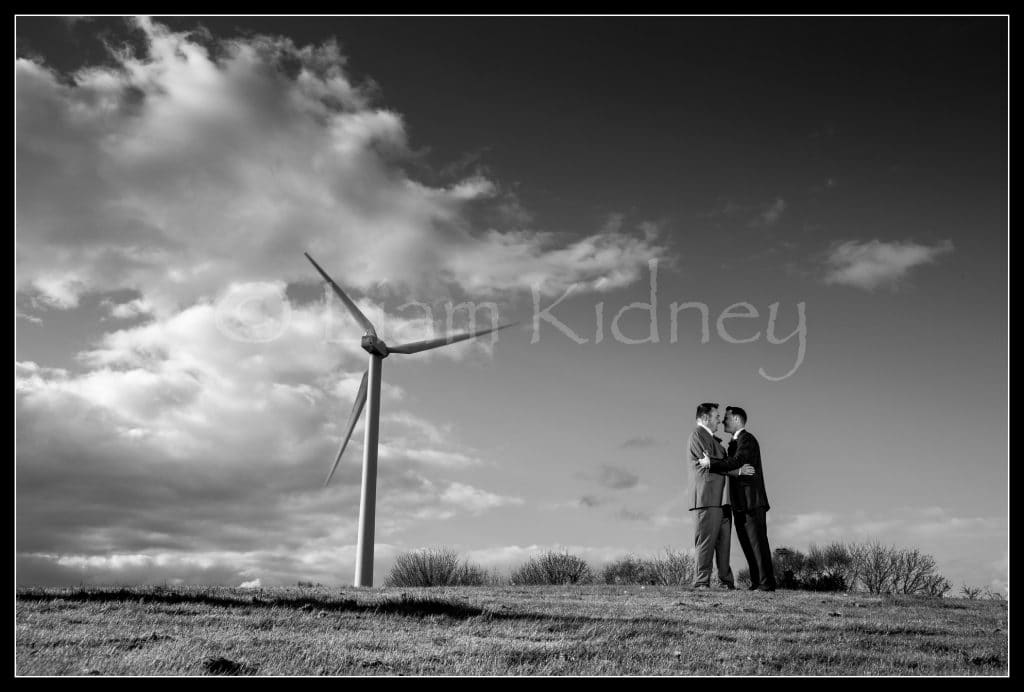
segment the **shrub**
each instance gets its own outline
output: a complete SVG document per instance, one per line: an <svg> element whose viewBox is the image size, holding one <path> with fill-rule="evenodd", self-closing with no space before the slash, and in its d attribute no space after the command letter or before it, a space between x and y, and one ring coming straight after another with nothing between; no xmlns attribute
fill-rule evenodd
<svg viewBox="0 0 1024 692"><path fill-rule="evenodd" d="M922 553L917 549L904 549L886 546L874 542L868 544L856 545L851 548L859 585L871 593L942 596L951 589L951 584L935 571L936 567L934 557Z"/></svg>
<svg viewBox="0 0 1024 692"><path fill-rule="evenodd" d="M482 568L467 562L461 562L456 552L446 548L435 548L419 550L399 555L385 581L385 586L421 587L444 586L475 586L487 584L488 575Z"/></svg>
<svg viewBox="0 0 1024 692"><path fill-rule="evenodd" d="M483 576L484 582L480 585L493 586L507 586L511 583L508 574L503 571L500 571L496 569L490 569L483 572Z"/></svg>
<svg viewBox="0 0 1024 692"><path fill-rule="evenodd" d="M922 589L921 594L929 596L942 597L952 588L952 584L947 580L939 575L935 574L928 577Z"/></svg>
<svg viewBox="0 0 1024 692"><path fill-rule="evenodd" d="M801 551L788 547L780 547L775 550L772 557L773 567L778 587L788 589L797 589L802 588L804 572L807 562L807 557Z"/></svg>
<svg viewBox="0 0 1024 692"><path fill-rule="evenodd" d="M826 591L833 592L850 590L843 576L838 574L818 574L814 574L804 579L801 583L800 588L813 591Z"/></svg>
<svg viewBox="0 0 1024 692"><path fill-rule="evenodd" d="M736 586L740 588L749 588L752 584L750 573L748 568L741 568L736 574L735 578Z"/></svg>
<svg viewBox="0 0 1024 692"><path fill-rule="evenodd" d="M963 584L960 589L960 592L962 596L970 600L976 600L982 595L984 591L983 587L976 587Z"/></svg>
<svg viewBox="0 0 1024 692"><path fill-rule="evenodd" d="M935 571L936 565L933 557L922 553L917 549L894 549L893 554L894 567L890 581L893 592L904 594L924 594L929 590L929 586L937 575Z"/></svg>
<svg viewBox="0 0 1024 692"><path fill-rule="evenodd" d="M846 591L853 587L852 575L855 571L852 557L847 547L839 542L820 547L812 545L807 555L793 548L782 547L775 550L772 558L777 584L780 588L819 591ZM749 571L746 576L749 582Z"/></svg>
<svg viewBox="0 0 1024 692"><path fill-rule="evenodd" d="M486 585L492 581L491 577L488 572L479 566L468 562L462 562L455 571L451 585L470 586L482 586Z"/></svg>
<svg viewBox="0 0 1024 692"><path fill-rule="evenodd" d="M663 555L644 559L630 555L608 564L601 570L600 581L607 584L637 584L670 586L687 585L693 581L694 571L693 557L685 552L666 549Z"/></svg>
<svg viewBox="0 0 1024 692"><path fill-rule="evenodd" d="M604 584L647 584L648 575L644 561L630 555L605 565L601 570L600 579Z"/></svg>
<svg viewBox="0 0 1024 692"><path fill-rule="evenodd" d="M582 558L566 553L550 551L532 559L513 571L511 578L511 585L557 585L590 583L593 579L593 574L590 567Z"/></svg>
<svg viewBox="0 0 1024 692"><path fill-rule="evenodd" d="M688 585L693 582L695 570L695 564L693 556L685 552L666 549L663 556L653 558L645 562L649 583L668 586Z"/></svg>
<svg viewBox="0 0 1024 692"><path fill-rule="evenodd" d="M893 575L897 566L895 553L895 549L884 546L877 542L862 544L854 546L853 551L854 559L857 563L859 580L864 589L873 594L893 592L892 583Z"/></svg>
<svg viewBox="0 0 1024 692"><path fill-rule="evenodd" d="M814 590L827 590L840 591L853 589L858 579L858 568L850 547L840 542L834 542L823 546L811 545L807 555L807 569L809 573L806 580L819 586L828 585L830 588L818 588Z"/></svg>

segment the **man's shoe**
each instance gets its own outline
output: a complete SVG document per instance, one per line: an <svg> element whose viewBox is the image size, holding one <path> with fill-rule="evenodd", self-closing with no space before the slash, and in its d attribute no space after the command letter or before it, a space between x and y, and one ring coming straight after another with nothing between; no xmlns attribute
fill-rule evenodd
<svg viewBox="0 0 1024 692"><path fill-rule="evenodd" d="M758 589L758 586L756 585L750 585L747 590L752 591L754 591Z"/></svg>
<svg viewBox="0 0 1024 692"><path fill-rule="evenodd" d="M724 584L719 584L719 589L728 590L735 590L736 587L732 584L722 583Z"/></svg>
<svg viewBox="0 0 1024 692"><path fill-rule="evenodd" d="M775 587L767 586L759 586L755 589L758 591L769 592L773 592L777 589Z"/></svg>
<svg viewBox="0 0 1024 692"><path fill-rule="evenodd" d="M702 584L698 584L700 585L695 585L692 587L696 590L700 589L701 590L706 589L710 589L710 585Z"/></svg>

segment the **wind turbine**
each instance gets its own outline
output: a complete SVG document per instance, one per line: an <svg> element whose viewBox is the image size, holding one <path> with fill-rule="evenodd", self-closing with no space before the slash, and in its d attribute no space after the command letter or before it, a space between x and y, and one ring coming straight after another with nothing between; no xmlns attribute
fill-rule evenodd
<svg viewBox="0 0 1024 692"><path fill-rule="evenodd" d="M368 398L369 404L365 429L361 494L355 586L372 586L374 545L375 511L381 370L382 360L390 354L415 354L506 328L516 323L511 323L488 329L449 335L438 338L390 346L378 337L373 325L339 286L317 263L308 253L303 253L317 271L331 287L364 331L361 341L361 347L369 353L369 366L362 379L348 422L342 444L324 484L328 485L337 467Z"/></svg>

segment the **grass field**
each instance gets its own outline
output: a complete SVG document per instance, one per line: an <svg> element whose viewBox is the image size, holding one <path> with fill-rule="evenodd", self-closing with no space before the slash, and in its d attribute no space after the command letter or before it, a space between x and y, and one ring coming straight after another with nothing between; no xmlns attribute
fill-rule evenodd
<svg viewBox="0 0 1024 692"><path fill-rule="evenodd" d="M221 588L155 588L19 589L16 607L16 675L171 675L236 674L275 675L846 675L1006 675L1009 669L1006 602L797 592L695 591L688 588L621 586L512 587L507 586L418 589L301 588L248 590Z"/></svg>

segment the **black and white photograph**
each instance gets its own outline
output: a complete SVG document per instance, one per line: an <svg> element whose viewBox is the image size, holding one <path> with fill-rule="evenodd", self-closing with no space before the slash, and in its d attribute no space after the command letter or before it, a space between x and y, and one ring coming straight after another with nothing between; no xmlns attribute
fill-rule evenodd
<svg viewBox="0 0 1024 692"><path fill-rule="evenodd" d="M1010 15L20 15L14 15L15 462L14 466L14 677L1009 677L1009 162Z"/></svg>

